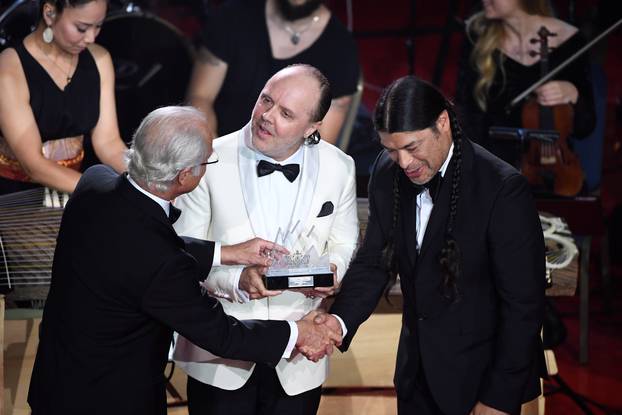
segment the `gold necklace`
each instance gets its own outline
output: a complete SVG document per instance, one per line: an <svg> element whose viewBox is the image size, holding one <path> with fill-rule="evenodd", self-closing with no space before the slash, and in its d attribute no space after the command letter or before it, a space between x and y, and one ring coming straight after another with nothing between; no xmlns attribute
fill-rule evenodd
<svg viewBox="0 0 622 415"><path fill-rule="evenodd" d="M49 55L44 49L40 47L40 49L49 61L59 69L66 77L66 84L69 84L71 82L73 74L72 73L73 68L74 64L73 62L75 57L77 57L75 55L71 55L71 60L69 64L69 68L70 69L66 70L59 65L56 61L52 59Z"/></svg>

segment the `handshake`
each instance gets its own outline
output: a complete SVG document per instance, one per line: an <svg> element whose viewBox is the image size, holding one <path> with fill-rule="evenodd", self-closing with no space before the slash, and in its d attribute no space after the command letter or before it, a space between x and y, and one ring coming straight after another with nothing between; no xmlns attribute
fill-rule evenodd
<svg viewBox="0 0 622 415"><path fill-rule="evenodd" d="M247 265L240 277L239 288L247 292L250 299L257 299L277 295L282 292L266 290L261 277L263 270L271 264L274 255L287 254L287 249L274 243L259 238L255 238L245 242L228 246L221 246L221 263L225 265ZM312 311L296 322L298 333L296 344L296 350L310 360L316 362L327 354L331 355L333 351L333 346L341 346L343 332L340 323L334 316L321 311ZM308 292L302 291L308 296L316 296L324 297L333 293L338 285L335 280L335 285L331 287L319 287ZM336 269L331 263L331 268L335 273Z"/></svg>
<svg viewBox="0 0 622 415"><path fill-rule="evenodd" d="M314 310L310 312L301 319L296 322L298 330L298 337L296 343L296 349L308 359L315 362L327 355L331 355L333 351L333 346L340 346L342 341L342 331L340 323L334 316L321 311Z"/></svg>

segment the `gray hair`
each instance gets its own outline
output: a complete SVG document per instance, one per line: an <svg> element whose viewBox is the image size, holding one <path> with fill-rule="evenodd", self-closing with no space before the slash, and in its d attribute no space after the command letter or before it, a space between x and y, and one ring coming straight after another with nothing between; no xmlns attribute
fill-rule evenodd
<svg viewBox="0 0 622 415"><path fill-rule="evenodd" d="M128 171L131 178L159 191L167 191L180 170L189 167L194 167L192 174L196 176L200 174L200 164L206 160L209 150L207 142L207 121L205 116L198 110L192 107L170 106L156 109L147 115L143 120L134 135L131 147L126 154L126 159L128 163Z"/></svg>

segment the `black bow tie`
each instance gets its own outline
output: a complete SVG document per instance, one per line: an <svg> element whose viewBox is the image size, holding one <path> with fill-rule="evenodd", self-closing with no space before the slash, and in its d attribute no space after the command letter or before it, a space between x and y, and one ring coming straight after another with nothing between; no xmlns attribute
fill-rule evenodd
<svg viewBox="0 0 622 415"><path fill-rule="evenodd" d="M299 173L300 169L299 164L291 164L283 165L272 163L261 159L257 166L257 173L258 177L260 177L271 174L276 170L281 171L288 181L293 182L297 177Z"/></svg>
<svg viewBox="0 0 622 415"><path fill-rule="evenodd" d="M168 217L171 224L174 224L180 216L182 211L171 204L170 203L169 210L169 215Z"/></svg>
<svg viewBox="0 0 622 415"><path fill-rule="evenodd" d="M412 185L417 195L421 193L428 188L433 203L435 203L438 197L438 196L442 182L442 177L439 171L432 179L425 183L421 185L411 182Z"/></svg>

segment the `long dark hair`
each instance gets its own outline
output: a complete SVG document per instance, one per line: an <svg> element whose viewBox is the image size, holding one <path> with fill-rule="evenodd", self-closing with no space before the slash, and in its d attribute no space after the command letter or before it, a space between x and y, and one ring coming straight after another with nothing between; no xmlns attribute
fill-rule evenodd
<svg viewBox="0 0 622 415"><path fill-rule="evenodd" d="M486 112L489 92L494 80L497 70L501 71L504 86L506 81L504 66L495 58L495 51L500 50L503 43L507 36L507 30L503 19L487 19L483 10L469 18L466 22L466 32L469 39L474 44L470 57L470 62L478 72L478 79L471 93L481 110ZM520 0L520 8L530 15L553 16L554 14L549 0ZM503 54L499 54L499 60L505 59Z"/></svg>
<svg viewBox="0 0 622 415"><path fill-rule="evenodd" d="M460 274L460 249L453 235L458 203L460 195L460 188L462 164L462 148L463 132L456 118L453 105L436 87L414 76L406 76L395 81L384 90L376 106L374 114L374 124L377 131L389 133L417 131L430 128L437 131L436 122L442 112L447 110L454 146L452 160L453 170L449 218L445 232L445 241L439 257L441 272L441 279L439 290L442 296L451 302L458 301L461 296L457 284ZM384 259L389 275L389 282L387 292L396 281L398 269L395 248L395 231L399 221L400 205L400 195L399 186L401 170L396 168L393 180L393 199L392 224L384 254Z"/></svg>
<svg viewBox="0 0 622 415"><path fill-rule="evenodd" d="M40 16L42 17L43 13L43 9L45 4L49 4L55 7L58 15L62 14L63 10L67 7L75 7L80 6L94 1L96 0L42 0L40 6ZM108 0L105 1L108 3Z"/></svg>

